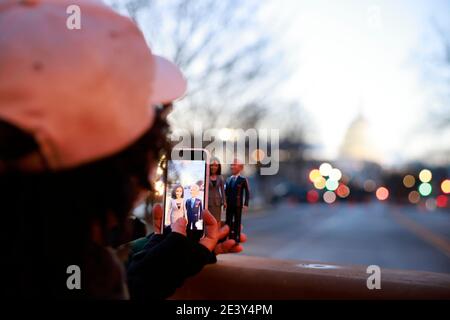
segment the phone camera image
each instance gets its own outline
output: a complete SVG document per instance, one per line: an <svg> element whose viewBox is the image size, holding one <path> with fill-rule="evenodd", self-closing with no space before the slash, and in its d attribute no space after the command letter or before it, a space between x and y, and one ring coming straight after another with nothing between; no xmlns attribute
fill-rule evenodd
<svg viewBox="0 0 450 320"><path fill-rule="evenodd" d="M168 160L165 196L165 204L164 227L168 227L181 218L187 219L187 234L203 233L203 211L206 205L205 200L206 163L206 160Z"/></svg>

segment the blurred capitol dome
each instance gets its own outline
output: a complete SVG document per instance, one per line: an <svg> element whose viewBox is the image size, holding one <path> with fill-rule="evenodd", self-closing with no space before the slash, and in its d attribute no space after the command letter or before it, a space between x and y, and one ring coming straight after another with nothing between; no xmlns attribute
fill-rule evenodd
<svg viewBox="0 0 450 320"><path fill-rule="evenodd" d="M383 160L380 152L373 141L370 130L370 126L368 122L361 112L359 112L358 116L352 121L348 128L341 146L339 157L343 160L364 161L379 163Z"/></svg>

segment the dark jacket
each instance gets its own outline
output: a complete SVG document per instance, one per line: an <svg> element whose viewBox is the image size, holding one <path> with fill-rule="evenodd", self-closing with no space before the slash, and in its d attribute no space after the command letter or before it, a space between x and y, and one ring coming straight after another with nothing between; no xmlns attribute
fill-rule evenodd
<svg viewBox="0 0 450 320"><path fill-rule="evenodd" d="M134 254L129 262L127 267L128 285L131 300L149 301L157 299L160 300L170 297L178 287L181 287L185 279L198 273L207 264L217 262L215 254L210 252L206 247L178 233L172 232L163 235L157 234L153 234L147 237L148 241L142 250Z"/></svg>
<svg viewBox="0 0 450 320"><path fill-rule="evenodd" d="M188 224L194 223L201 219L202 219L202 214L203 208L202 201L196 197L193 205L192 202L193 198L186 200L186 209L188 220Z"/></svg>
<svg viewBox="0 0 450 320"><path fill-rule="evenodd" d="M225 191L226 197L227 207L239 207L248 206L249 204L250 193L248 179L238 175L235 182L233 182L233 177L229 177L226 182L225 187Z"/></svg>

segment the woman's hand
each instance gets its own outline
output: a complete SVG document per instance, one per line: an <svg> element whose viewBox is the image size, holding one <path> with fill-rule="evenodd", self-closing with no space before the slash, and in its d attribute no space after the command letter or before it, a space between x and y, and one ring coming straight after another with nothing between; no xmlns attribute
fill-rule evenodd
<svg viewBox="0 0 450 320"><path fill-rule="evenodd" d="M223 239L228 235L229 231L228 225L225 225L219 229L218 223L212 214L206 209L203 213L204 224L205 230L205 236L200 240L200 244L204 245L208 249L216 254L233 253L237 253L242 251L243 247L239 244L237 244L235 240L229 239L221 243L218 243L219 239ZM245 242L247 238L245 234L241 233L241 238L240 236L241 243Z"/></svg>
<svg viewBox="0 0 450 320"><path fill-rule="evenodd" d="M241 232L240 237L240 241L241 242L237 244L235 240L229 239L221 243L218 243L215 248L214 251L216 255L220 254L231 253L238 253L242 251L243 251L243 247L240 243L243 243L247 241L247 236L243 233ZM223 238L227 236L229 232L229 228L228 225L224 225L221 229L226 228L227 230L226 234ZM241 230L242 230L242 224L241 226Z"/></svg>
<svg viewBox="0 0 450 320"><path fill-rule="evenodd" d="M171 224L171 228L172 232L176 232L181 234L185 236L187 235L186 227L187 225L187 220L183 217L182 217L178 219L173 223Z"/></svg>
<svg viewBox="0 0 450 320"><path fill-rule="evenodd" d="M237 253L243 251L243 246L235 241L236 240L229 239L221 243L218 243L219 240L227 237L229 233L229 229L228 225L223 225L220 229L216 220L212 214L207 209L203 213L205 236L200 240L200 244L204 245L208 249L216 254L233 253ZM155 234L161 234L161 230L163 211L161 205L157 204L153 208L152 212L153 218L153 225ZM181 218L171 225L172 231L177 232L186 236L186 229L187 221L185 218ZM240 243L246 242L247 238L245 234L241 232Z"/></svg>

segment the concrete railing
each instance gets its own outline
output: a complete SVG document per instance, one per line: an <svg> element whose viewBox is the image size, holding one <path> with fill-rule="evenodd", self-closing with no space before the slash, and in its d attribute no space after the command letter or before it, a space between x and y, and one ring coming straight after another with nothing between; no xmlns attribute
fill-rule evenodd
<svg viewBox="0 0 450 320"><path fill-rule="evenodd" d="M182 288L178 289L171 299L210 299L214 300L225 299L369 299L450 299L450 275L428 272L385 269L381 269L381 289L368 290L367 285L367 279L370 275L365 266L343 266L301 261L279 260L241 255L220 255L217 264L206 266L202 272L192 278L188 279Z"/></svg>

